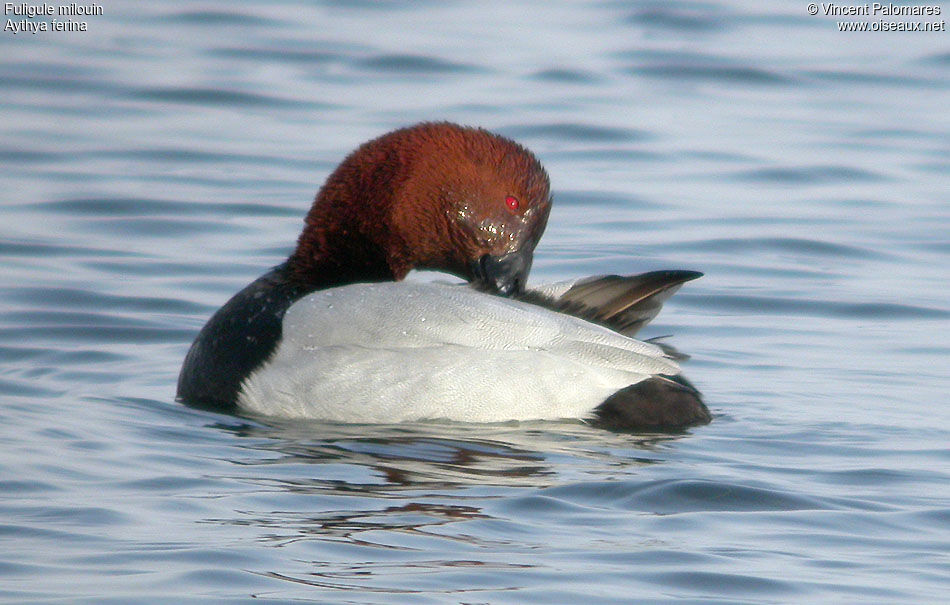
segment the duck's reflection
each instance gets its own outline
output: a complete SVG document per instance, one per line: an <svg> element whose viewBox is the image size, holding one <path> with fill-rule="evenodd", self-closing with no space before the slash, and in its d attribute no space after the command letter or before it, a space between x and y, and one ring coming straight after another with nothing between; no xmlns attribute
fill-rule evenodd
<svg viewBox="0 0 950 605"><path fill-rule="evenodd" d="M253 493L231 519L215 519L213 523L257 528L255 541L284 549L282 559L256 573L300 587L402 594L408 592L443 593L446 586L455 586L449 592L515 590L525 585L526 574L551 572L535 568L529 554L545 547L554 527L541 532L523 511L544 500L544 488L604 481L663 460L670 435L633 436L607 432L578 423L528 423L497 425L425 424L373 425L341 425L256 419L238 426L222 427L235 434L246 455L234 458L237 480L253 486ZM460 590L457 576L464 576L467 588Z"/></svg>
<svg viewBox="0 0 950 605"><path fill-rule="evenodd" d="M267 419L256 419L254 423L224 428L243 437L242 446L255 452L242 460L234 460L236 464L269 467L260 480L270 483L281 483L289 490L353 495L360 492L377 497L393 495L408 489L456 489L469 486L524 487L542 488L572 480L592 479L591 473L663 462L663 445L680 437L667 434L635 435L611 433L576 422L514 423L499 425L420 423L388 425L353 425Z"/></svg>

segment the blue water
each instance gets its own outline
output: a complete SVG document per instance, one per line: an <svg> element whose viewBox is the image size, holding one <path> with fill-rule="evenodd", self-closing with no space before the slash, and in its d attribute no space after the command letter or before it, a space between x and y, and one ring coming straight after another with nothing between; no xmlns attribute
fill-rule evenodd
<svg viewBox="0 0 950 605"><path fill-rule="evenodd" d="M281 602L372 603L944 603L950 588L950 111L950 40L947 33L838 33L834 18L807 15L804 2L259 2L109 2L84 32L0 33L0 599L4 602L136 603ZM551 174L556 206L536 256L533 281L678 267L707 273L672 299L645 336L673 334L671 343L692 355L685 373L703 390L716 420L681 436L615 434L572 422L347 426L241 418L190 409L173 401L178 368L193 336L220 303L289 253L316 188L349 149L388 130L426 119L448 119L504 132L535 150Z"/></svg>

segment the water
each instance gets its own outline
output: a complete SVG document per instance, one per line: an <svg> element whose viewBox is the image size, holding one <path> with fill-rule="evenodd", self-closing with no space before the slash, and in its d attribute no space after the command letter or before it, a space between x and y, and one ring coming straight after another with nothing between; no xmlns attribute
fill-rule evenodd
<svg viewBox="0 0 950 605"><path fill-rule="evenodd" d="M714 2L271 3L108 2L83 32L0 33L1 188L0 270L0 601L9 602L660 603L940 603L950 588L948 351L950 260L950 48L947 33L838 33L833 17L808 16L804 3ZM477 426L449 424L342 426L231 417L185 408L172 399L180 361L197 330L223 300L289 253L316 188L345 153L367 138L424 119L449 119L505 132L534 149L551 173L556 204L532 274L537 282L591 274L685 267L707 273L672 299L645 336L673 334L676 347L693 354L685 372L706 394L715 422L680 436L614 434L570 422Z"/></svg>

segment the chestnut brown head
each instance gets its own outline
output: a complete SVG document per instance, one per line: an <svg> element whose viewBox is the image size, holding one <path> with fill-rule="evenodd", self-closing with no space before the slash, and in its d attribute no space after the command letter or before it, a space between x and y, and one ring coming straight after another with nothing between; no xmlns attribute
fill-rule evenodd
<svg viewBox="0 0 950 605"><path fill-rule="evenodd" d="M516 143L487 131L445 123L425 123L392 132L361 146L336 169L318 195L307 219L307 225L292 259L301 271L336 270L354 274L355 279L401 279L413 268L447 271L494 291L510 294L522 290L530 268L534 248L543 233L551 205L548 175L533 154Z"/></svg>

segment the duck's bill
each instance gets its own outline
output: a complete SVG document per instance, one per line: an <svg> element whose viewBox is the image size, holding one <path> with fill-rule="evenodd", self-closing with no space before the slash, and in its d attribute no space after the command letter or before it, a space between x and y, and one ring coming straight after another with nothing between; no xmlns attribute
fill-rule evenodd
<svg viewBox="0 0 950 605"><path fill-rule="evenodd" d="M490 292L509 296L523 292L532 263L533 255L531 251L517 251L498 256L484 254L477 260L472 262L469 267L473 276L472 283L477 287Z"/></svg>

